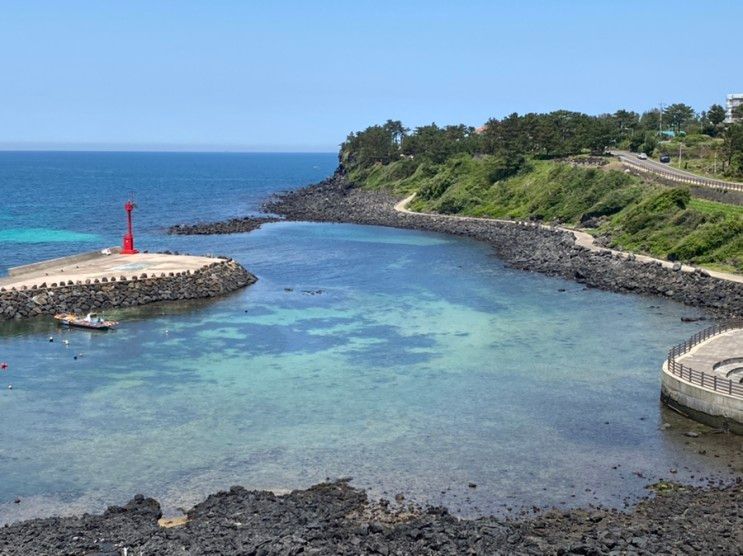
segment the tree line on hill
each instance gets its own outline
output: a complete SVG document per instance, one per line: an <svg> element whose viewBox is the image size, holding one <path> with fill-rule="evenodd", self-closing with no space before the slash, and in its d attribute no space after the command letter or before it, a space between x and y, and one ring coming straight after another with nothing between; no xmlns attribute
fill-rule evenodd
<svg viewBox="0 0 743 556"><path fill-rule="evenodd" d="M678 135L701 136L716 140L719 145L723 169L731 176L743 176L743 107L739 107L732 124L725 124L725 110L718 104L713 104L708 110L697 113L689 106L682 103L676 103L659 110L652 110L641 113L622 109L610 114L592 115L564 110L545 113L512 114L501 119L491 118L480 129L461 124L440 126L434 123L410 130L399 121L388 120L385 124L371 126L364 130L350 134L341 146L339 161L348 168L367 168L376 164L387 164L404 158L440 164L456 154L494 155L503 159L507 165L520 166L524 157L547 159L577 155L582 153L603 154L607 148L623 148L652 155L663 139Z"/></svg>

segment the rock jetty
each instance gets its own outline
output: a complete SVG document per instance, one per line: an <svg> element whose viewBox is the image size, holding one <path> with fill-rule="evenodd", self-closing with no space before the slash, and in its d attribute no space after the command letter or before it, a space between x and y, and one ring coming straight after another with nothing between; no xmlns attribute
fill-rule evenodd
<svg viewBox="0 0 743 556"><path fill-rule="evenodd" d="M254 283L257 279L236 261L229 259L217 259L200 269L156 274L122 275L75 281L70 280L10 289L0 287L0 321L64 312L86 313L90 311L111 308L131 307L161 301L208 298L224 294Z"/></svg>
<svg viewBox="0 0 743 556"><path fill-rule="evenodd" d="M662 296L692 306L700 307L722 316L743 316L743 282L733 282L711 276L701 268L691 272L682 271L680 264L670 269L656 262L641 262L632 254L615 254L610 251L594 251L577 244L571 232L556 228L552 229L532 223L503 222L485 219L461 221L441 216L408 214L394 210L395 204L400 200L387 192L361 189L348 182L341 172L318 184L277 196L264 204L267 211L284 216L288 220L327 222L343 222L424 230L465 236L486 242L492 246L501 260L513 267L562 277L605 290Z"/></svg>
<svg viewBox="0 0 743 556"><path fill-rule="evenodd" d="M279 221L279 218L271 217L244 217L222 221L206 223L184 224L177 224L168 228L168 234L175 235L212 235L238 233L250 232L259 228L264 224Z"/></svg>
<svg viewBox="0 0 743 556"><path fill-rule="evenodd" d="M443 508L419 508L386 501L370 502L365 493L342 481L319 484L306 490L299 490L283 496L238 487L210 496L188 512L185 524L167 528L157 525L162 512L156 500L139 495L122 507L113 506L101 515L31 520L0 528L0 555L93 554L111 556L125 554L249 554L253 555L324 554L439 555L484 554L738 554L743 541L741 529L741 482L702 489L663 483L656 486L657 495L640 503L629 513L606 509L536 511L533 516L506 520L490 517L469 520L455 518Z"/></svg>

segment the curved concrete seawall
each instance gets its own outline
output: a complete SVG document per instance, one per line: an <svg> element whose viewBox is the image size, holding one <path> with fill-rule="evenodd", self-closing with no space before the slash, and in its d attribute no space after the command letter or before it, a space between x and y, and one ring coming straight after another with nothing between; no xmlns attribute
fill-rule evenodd
<svg viewBox="0 0 743 556"><path fill-rule="evenodd" d="M150 271L135 273L124 271L75 280L59 278L59 274L48 277L19 275L13 277L14 281L4 280L4 286L0 287L0 321L63 312L82 313L93 310L135 306L162 301L208 298L224 294L254 283L258 279L232 259L183 257L188 264L184 270L153 271L157 266L148 267ZM161 255L159 261L166 260L168 264L177 266L179 262L177 255Z"/></svg>
<svg viewBox="0 0 743 556"><path fill-rule="evenodd" d="M661 380L661 398L663 402L694 419L714 427L743 434L743 385L738 379L738 373L743 367L743 329L731 326L716 326L699 333L689 340L672 349L662 367Z"/></svg>

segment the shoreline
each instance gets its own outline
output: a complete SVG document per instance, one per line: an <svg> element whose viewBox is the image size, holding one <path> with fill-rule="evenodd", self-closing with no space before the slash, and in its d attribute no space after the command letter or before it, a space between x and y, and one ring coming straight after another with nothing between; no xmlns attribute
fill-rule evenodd
<svg viewBox="0 0 743 556"><path fill-rule="evenodd" d="M500 259L512 268L557 276L608 291L665 297L692 307L700 308L719 318L743 316L743 276L740 281L726 279L722 273L712 273L701 269L601 247L585 245L586 240L568 229L524 222L401 211L401 199L383 191L359 189L347 181L343 175L337 173L319 183L275 196L263 205L266 212L280 215L290 221L364 224L436 232L472 238L489 244Z"/></svg>
<svg viewBox="0 0 743 556"><path fill-rule="evenodd" d="M210 496L187 512L187 516L166 527L157 524L163 513L157 500L138 495L123 507L111 506L104 514L31 519L0 528L0 554L98 553L103 554L272 553L489 554L500 551L508 553L609 553L616 550L643 553L699 551L704 553L733 554L742 541L738 527L743 484L739 475L729 485L709 480L705 488L662 482L627 512L590 506L567 510L534 510L534 517L458 519L442 507L423 508L385 501L371 502L366 492L341 481L320 484L284 495L235 487ZM465 236L489 243L503 261L515 268L569 278L601 289L687 299L690 305L721 314L741 314L743 293L736 281L723 287L722 297L709 297L721 279L696 270L670 268L666 265L598 247L594 249L577 241L573 231L526 223L404 212L405 205L386 193L355 189L338 175L325 182L283 195L267 203L266 207L292 221L343 222L415 229ZM684 289L669 295L650 279L658 277ZM685 288L699 287L706 293L698 298ZM645 280L647 291L636 284Z"/></svg>
<svg viewBox="0 0 743 556"><path fill-rule="evenodd" d="M211 495L190 509L182 518L163 519L159 502L139 494L123 507L111 506L103 514L27 520L0 528L0 555L30 554L89 553L112 555L129 554L239 553L252 554L396 554L489 554L498 553L601 554L630 551L647 554L694 551L704 553L735 554L740 545L740 506L742 485L740 478L734 483L704 487L685 487L670 483L657 483L652 490L656 494L641 501L628 512L598 507L568 510L534 510L530 517L458 519L442 507L422 507L383 500L371 501L365 491L350 486L347 479L324 483L278 496L270 491L249 491L239 486Z"/></svg>
<svg viewBox="0 0 743 556"><path fill-rule="evenodd" d="M659 264L669 270L685 272L696 272L698 268L712 277L731 282L743 283L743 276L726 272L712 270L674 262L646 255L633 253L634 260L649 264ZM553 226L542 224L535 224L539 228L550 231L558 230L570 233L574 236L576 246L581 247L597 253L608 252L613 256L629 256L629 252L601 246L595 243L595 238L585 231L563 226ZM415 199L415 193L393 205L394 210L401 213L426 217L440 217L462 222L478 222L483 221L514 225L519 225L522 223L513 220L497 219L490 218L420 212L411 211L407 207Z"/></svg>

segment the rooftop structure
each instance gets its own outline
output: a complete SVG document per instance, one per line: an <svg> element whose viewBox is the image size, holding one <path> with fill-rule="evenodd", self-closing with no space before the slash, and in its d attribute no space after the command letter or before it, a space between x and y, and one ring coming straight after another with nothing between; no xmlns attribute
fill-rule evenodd
<svg viewBox="0 0 743 556"><path fill-rule="evenodd" d="M732 123L734 119L733 116L733 110L739 106L743 105L743 93L736 94L728 94L726 98L726 116L725 123Z"/></svg>

